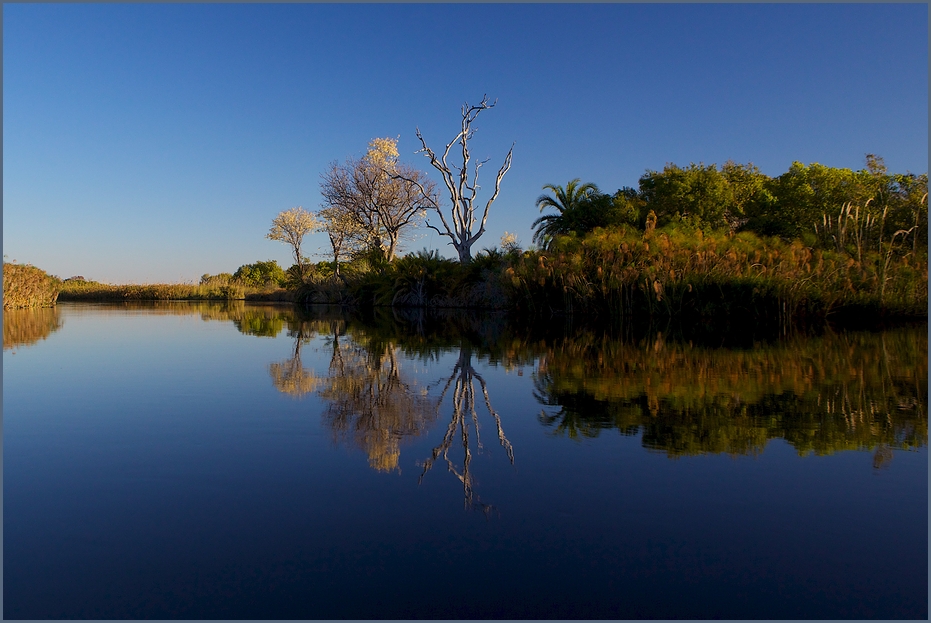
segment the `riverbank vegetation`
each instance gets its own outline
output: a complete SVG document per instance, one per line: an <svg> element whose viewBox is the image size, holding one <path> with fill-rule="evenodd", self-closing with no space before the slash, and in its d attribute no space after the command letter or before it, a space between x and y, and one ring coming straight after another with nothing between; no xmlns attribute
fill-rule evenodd
<svg viewBox="0 0 931 623"><path fill-rule="evenodd" d="M526 249L509 233L498 244L473 253L512 155L508 155L480 220L472 207L473 189L453 187L452 201L469 209L451 220L468 218L474 224L450 239L458 255L452 260L430 250L401 254L403 239L419 224L431 227L428 216L445 219L436 189L418 170L398 162L395 139L373 139L364 158L331 165L321 180L325 206L315 214L296 208L276 216L269 237L290 244L296 264L286 271L271 261L245 265L235 272L204 276L198 285L111 286L69 279L62 285L61 300L276 300L361 307L398 307L504 309L522 316L611 320L674 317L731 327L736 323L787 325L826 321L870 323L927 316L928 244L927 175L888 173L882 158L868 153L862 171L795 162L784 174L770 178L751 163L666 165L662 171L646 170L637 186L604 193L596 184L575 179L563 186L549 183L536 203L542 214L533 224L533 244ZM300 254L301 239L312 230L328 233L332 248L331 259L314 263ZM480 112L491 107L485 99L479 107L463 107L464 133L456 137L463 149L463 171L468 162L468 126ZM432 165L439 163L421 140Z"/></svg>
<svg viewBox="0 0 931 623"><path fill-rule="evenodd" d="M204 274L198 284L135 284L113 285L87 280L82 277L65 279L61 284L60 301L157 301L180 300L214 300L295 301L294 291L288 289L288 285L296 285L299 281L294 270L286 273L273 259L240 266L235 273Z"/></svg>
<svg viewBox="0 0 931 623"><path fill-rule="evenodd" d="M785 174L772 178L750 164L667 166L661 171L646 171L637 187L604 194L595 184L572 179L565 187L548 183L536 206L549 211L534 222L534 246L524 251L512 236L505 236L499 246L457 262L425 250L390 261L370 249L357 249L346 263L320 263L310 269L296 295L299 301L381 306L501 308L542 317L581 315L613 319L649 316L676 316L705 321L794 323L832 319L871 322L895 318L921 317L927 314L927 175L889 174L881 158L868 153L865 168L860 171L794 163Z"/></svg>
<svg viewBox="0 0 931 623"><path fill-rule="evenodd" d="M8 309L32 307L44 307L53 306L58 298L62 283L59 279L32 265L9 262L3 262L3 308Z"/></svg>

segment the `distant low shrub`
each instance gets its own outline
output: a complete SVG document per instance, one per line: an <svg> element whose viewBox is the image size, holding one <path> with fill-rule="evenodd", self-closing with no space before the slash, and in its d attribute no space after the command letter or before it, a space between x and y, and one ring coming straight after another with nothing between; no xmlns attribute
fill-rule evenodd
<svg viewBox="0 0 931 623"><path fill-rule="evenodd" d="M230 273L220 273L216 275L204 274L200 280L200 285L205 286L219 286L228 285L233 279L233 275Z"/></svg>
<svg viewBox="0 0 931 623"><path fill-rule="evenodd" d="M10 263L3 263L3 308L44 307L51 306L56 303L62 283L58 278L49 275L40 269L33 266Z"/></svg>
<svg viewBox="0 0 931 623"><path fill-rule="evenodd" d="M111 285L90 281L77 282L73 281L65 282L62 286L60 299L64 301L134 301L175 300L266 300L289 301L294 299L293 293L273 285L259 288L246 286L236 280L211 279L200 285L186 284L144 284Z"/></svg>

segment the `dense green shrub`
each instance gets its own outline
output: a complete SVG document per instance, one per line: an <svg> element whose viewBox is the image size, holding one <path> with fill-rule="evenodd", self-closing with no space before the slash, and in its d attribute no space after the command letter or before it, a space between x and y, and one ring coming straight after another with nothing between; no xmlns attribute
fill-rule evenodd
<svg viewBox="0 0 931 623"><path fill-rule="evenodd" d="M269 260L264 262L260 261L250 264L244 265L239 267L232 277L243 285L253 287L262 287L272 285L282 287L286 285L289 280L288 276L275 260Z"/></svg>

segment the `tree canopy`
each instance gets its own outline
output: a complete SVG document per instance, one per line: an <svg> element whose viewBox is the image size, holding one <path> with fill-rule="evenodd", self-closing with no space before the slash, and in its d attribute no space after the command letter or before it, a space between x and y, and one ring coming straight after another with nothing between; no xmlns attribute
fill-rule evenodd
<svg viewBox="0 0 931 623"><path fill-rule="evenodd" d="M292 248L295 262L299 268L301 279L305 273L305 266L301 252L301 246L304 236L312 232L319 226L315 216L301 207L296 207L279 213L273 220L272 226L266 237L269 239L284 242Z"/></svg>
<svg viewBox="0 0 931 623"><path fill-rule="evenodd" d="M320 186L323 199L325 229L330 236L335 256L339 255L344 243L355 241L367 248L377 250L388 262L396 256L403 235L421 219L430 205L428 198L435 194L435 185L424 173L398 161L397 138L376 138L369 142L367 153L361 158L349 158L344 163L332 162L322 177Z"/></svg>

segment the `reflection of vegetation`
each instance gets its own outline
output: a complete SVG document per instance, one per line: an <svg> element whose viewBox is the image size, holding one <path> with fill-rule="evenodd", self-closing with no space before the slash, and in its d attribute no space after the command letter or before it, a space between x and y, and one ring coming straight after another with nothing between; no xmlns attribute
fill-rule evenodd
<svg viewBox="0 0 931 623"><path fill-rule="evenodd" d="M324 422L338 436L351 439L368 453L370 466L380 471L399 470L400 442L403 438L418 436L426 430L436 417L436 406L426 394L426 388L418 392L416 382L406 379L402 373L397 348L391 344L368 348L360 342L341 338L339 334L334 333L331 340L332 354L328 378L318 393L328 403L322 416Z"/></svg>
<svg viewBox="0 0 931 623"><path fill-rule="evenodd" d="M421 435L432 425L451 387L453 415L443 439L423 465L422 479L441 455L449 468L463 484L466 506L490 511L491 507L476 500L470 466L474 449L482 451L476 400L476 388L480 392L486 409L495 421L498 439L513 463L513 450L503 431L500 416L492 407L486 382L473 366L472 359L477 350L490 351L473 345L477 340L465 339L466 334L491 330L492 335L502 327L501 323L483 323L473 317L446 318L442 325L436 324L438 319L425 316L421 310L405 313L392 309L388 315L368 318L365 324L337 319L322 321L295 320L289 323L291 336L296 340L291 359L270 365L270 373L278 390L297 396L315 393L327 402L321 419L339 438L350 439L368 454L370 465L380 471L399 470L400 443L403 439ZM460 354L451 376L438 382L444 384L438 396L431 396L428 388L405 376L402 369L402 356L430 360L458 348ZM328 375L323 377L303 367L300 359L301 347L316 333L325 334L330 356ZM505 348L492 358L512 366L519 358L509 340L500 340ZM458 469L449 455L458 433L464 452L462 467ZM441 326L447 329L445 333L436 330Z"/></svg>
<svg viewBox="0 0 931 623"><path fill-rule="evenodd" d="M893 450L923 447L927 442L927 327L776 338L676 329L674 334L625 327L624 333L567 327L517 326L499 315L382 308L351 316L336 308L305 310L296 307L231 303L120 305L119 309L140 307L162 313L199 313L204 320L232 320L245 334L270 335L285 327L296 342L289 359L268 367L276 388L293 396L317 395L327 402L325 422L338 435L366 450L374 468L396 470L401 439L422 434L436 419L441 405L450 395L454 408L445 436L423 466L427 472L440 457L462 482L469 503L472 453L480 446L475 431L476 411L484 408L500 427L475 359L485 365L519 371L533 366L536 398L549 407L539 419L556 434L577 438L596 436L611 428L627 435L641 435L644 447L675 456L704 453L760 453L771 438L782 438L802 453L826 454L847 449L872 449L876 467L888 465ZM431 393L406 375L405 358L429 364L450 351L460 356L451 376L440 379ZM300 350L316 335L326 335L330 364L325 376L303 367ZM450 460L457 439L463 441L465 455L455 468ZM5 317L4 345L9 344ZM715 348L725 340L731 348Z"/></svg>
<svg viewBox="0 0 931 623"><path fill-rule="evenodd" d="M370 465L381 472L399 470L400 443L403 438L421 435L436 417L436 407L426 394L426 389L418 390L415 382L406 378L401 369L398 347L393 343L369 336L366 332L355 329L347 330L347 324L343 319L315 320L294 319L289 324L289 333L295 340L293 355L286 361L272 364L269 368L274 384L280 391L300 397L314 392L327 402L322 419L338 438L349 438L368 454ZM320 376L313 370L305 368L300 359L301 347L318 333L326 334L331 357L327 376Z"/></svg>
<svg viewBox="0 0 931 623"><path fill-rule="evenodd" d="M160 315L186 315L199 314L204 321L231 321L238 330L244 334L262 337L276 337L287 323L293 323L301 314L293 305L258 304L236 300L226 301L128 301L120 303L96 303L94 309L109 309L122 311L133 310L146 310L149 314Z"/></svg>
<svg viewBox="0 0 931 623"><path fill-rule="evenodd" d="M540 415L541 422L570 437L596 436L605 428L616 428L624 434L642 433L644 446L674 455L723 452L737 454L760 452L770 438L783 438L801 453L826 454L845 449L878 449L877 464L887 461L888 448L915 448L927 443L927 336L924 329L900 329L881 333L828 334L819 338L799 338L749 350L710 349L665 341L661 335L635 343L584 333L551 344L540 360L535 382L537 400L560 410Z"/></svg>
<svg viewBox="0 0 931 623"><path fill-rule="evenodd" d="M269 372L275 386L279 391L295 397L301 397L317 390L323 382L312 370L305 369L301 361L301 347L315 335L314 327L307 325L310 323L296 322L296 326L289 331L289 335L295 339L294 348L291 358L282 362L269 364Z"/></svg>
<svg viewBox="0 0 931 623"><path fill-rule="evenodd" d="M465 508L480 508L487 513L493 507L474 501L473 482L470 472L470 466L472 455L469 431L471 423L477 449L481 451L483 447L479 433L480 429L475 403L475 388L474 381L478 380L486 409L495 421L499 443L505 449L512 464L514 460L512 445L504 435L500 417L491 404L486 382L472 365L472 348L468 345L462 345L458 360L440 395L437 405L441 405L450 386L454 384L454 388L452 400L453 416L442 440L432 451L432 456L423 463L423 471L420 478L421 482L434 463L442 455L449 470L463 483ZM448 455L458 430L464 452L462 470L458 470Z"/></svg>
<svg viewBox="0 0 931 623"><path fill-rule="evenodd" d="M6 309L3 313L3 350L33 344L44 339L62 326L59 308L44 308L20 309Z"/></svg>

